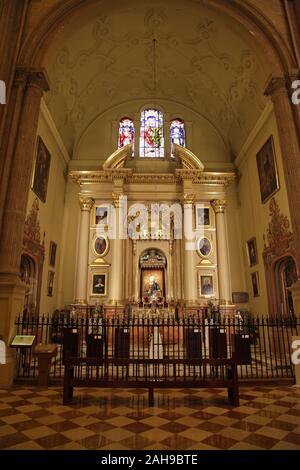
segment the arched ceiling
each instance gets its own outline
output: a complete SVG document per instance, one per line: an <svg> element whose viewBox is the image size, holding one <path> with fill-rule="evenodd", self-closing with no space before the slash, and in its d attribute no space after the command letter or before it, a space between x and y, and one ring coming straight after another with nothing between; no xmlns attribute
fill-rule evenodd
<svg viewBox="0 0 300 470"><path fill-rule="evenodd" d="M68 150L71 152L85 130L98 116L121 103L128 102L128 111L133 111L135 99L143 99L147 102L162 99L183 104L208 119L222 135L233 155L237 153L262 112L266 103L262 90L269 73L267 62L252 35L232 19L205 6L201 2L172 0L150 1L114 0L113 2L101 1L84 9L72 17L61 26L43 62L50 79L51 90L46 97L46 102ZM157 78L156 97L153 85L153 37L157 42L156 50L157 62Z"/></svg>

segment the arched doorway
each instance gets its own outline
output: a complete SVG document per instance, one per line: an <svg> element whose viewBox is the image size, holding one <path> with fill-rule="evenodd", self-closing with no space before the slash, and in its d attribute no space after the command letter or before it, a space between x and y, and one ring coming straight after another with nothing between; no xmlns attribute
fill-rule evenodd
<svg viewBox="0 0 300 470"><path fill-rule="evenodd" d="M25 316L34 314L36 308L37 280L36 278L37 272L35 261L28 255L23 254L21 257L20 270L20 276L22 281L25 285L25 293L23 315Z"/></svg>
<svg viewBox="0 0 300 470"><path fill-rule="evenodd" d="M292 293L290 289L293 284L297 281L297 271L296 264L292 256L287 256L277 261L274 266L275 287L275 291L277 303L279 313L282 317L293 316L295 313L294 309Z"/></svg>
<svg viewBox="0 0 300 470"><path fill-rule="evenodd" d="M156 301L163 303L166 297L166 275L167 263L165 255L158 249L151 248L144 251L140 257L139 261L140 279L140 297L144 303L150 303Z"/></svg>

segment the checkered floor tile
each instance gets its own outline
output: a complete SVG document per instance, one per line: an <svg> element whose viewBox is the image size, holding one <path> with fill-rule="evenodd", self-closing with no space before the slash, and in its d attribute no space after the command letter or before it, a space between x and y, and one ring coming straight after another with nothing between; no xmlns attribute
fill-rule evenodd
<svg viewBox="0 0 300 470"><path fill-rule="evenodd" d="M62 388L45 389L30 387L16 387L11 390L0 390L0 449L31 450L55 449L76 450L85 449L154 450L210 450L231 449L243 450L254 449L300 450L300 389L292 386L272 387L240 387L240 407L232 407L227 403L227 390L155 390L155 407L148 407L147 390L123 390L79 389L75 390L73 403L67 406L62 406Z"/></svg>

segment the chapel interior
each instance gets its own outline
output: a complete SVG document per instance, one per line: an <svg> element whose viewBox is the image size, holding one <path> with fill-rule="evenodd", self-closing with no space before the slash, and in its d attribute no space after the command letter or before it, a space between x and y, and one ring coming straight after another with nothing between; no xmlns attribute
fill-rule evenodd
<svg viewBox="0 0 300 470"><path fill-rule="evenodd" d="M48 441L66 449L86 448L158 448L254 448L300 449L299 392L291 387L294 377L291 366L283 381L266 391L251 385L241 393L245 409L247 400L273 400L266 423L247 419L247 410L236 428L234 412L220 423L213 408L208 412L202 442L194 441L190 429L203 423L206 414L177 415L177 439L165 422L170 416L170 402L162 390L155 406L161 410L161 425L155 424L157 442L145 425L133 430L134 408L140 394L133 395L130 413L117 413L118 397L116 390L98 392L94 397L108 397L112 420L123 415L124 424L116 423L119 438L114 438L113 430L105 426L106 437L99 438L99 423L90 421L87 436L75 438L69 429L63 429L34 410L30 420L40 418L39 426L52 426L56 434L70 432L51 441L50 434L21 436L27 425L1 433L1 426L14 426L10 420L3 420L7 387L24 386L15 370L21 360L28 361L27 356L9 347L17 331L28 334L23 326L44 316L64 322L79 316L87 322L92 314L110 320L127 316L148 319L153 315L175 319L196 316L203 321L214 312L221 321L247 320L293 322L292 335L299 335L300 287L300 108L293 97L300 86L300 2L296 0L184 0L115 0L111 2L104 0L2 0L0 7L0 79L6 84L6 104L0 104L0 338L6 345L6 361L0 364L0 440L0 448L9 447L5 440L11 436L11 448L47 448ZM275 340L266 354L286 358L287 340ZM289 408L284 413L295 420L280 420L280 399L284 402ZM269 427L260 436L255 426L267 426L273 420L287 425ZM49 405L42 394L35 397L43 410ZM38 394L30 381L30 389L21 388L18 393ZM53 389L53 403L59 402L57 389ZM118 396L122 404L133 393ZM255 342L250 351L257 356Z"/></svg>

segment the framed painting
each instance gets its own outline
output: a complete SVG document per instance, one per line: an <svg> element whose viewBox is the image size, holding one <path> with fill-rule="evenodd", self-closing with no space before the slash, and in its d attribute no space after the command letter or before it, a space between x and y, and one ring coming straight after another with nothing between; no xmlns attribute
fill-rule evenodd
<svg viewBox="0 0 300 470"><path fill-rule="evenodd" d="M232 300L233 304L240 303L248 303L249 301L249 294L246 292L233 292L232 295Z"/></svg>
<svg viewBox="0 0 300 470"><path fill-rule="evenodd" d="M249 266L253 266L257 264L258 262L258 261L256 238L254 237L247 241L247 254Z"/></svg>
<svg viewBox="0 0 300 470"><path fill-rule="evenodd" d="M213 250L211 241L206 237L203 237L199 239L197 243L197 252L199 256L206 258L210 256Z"/></svg>
<svg viewBox="0 0 300 470"><path fill-rule="evenodd" d="M49 264L51 267L55 267L56 259L57 248L57 244L55 242L51 241L50 243L49 254Z"/></svg>
<svg viewBox="0 0 300 470"><path fill-rule="evenodd" d="M100 257L103 257L108 253L109 249L109 241L107 237L105 236L99 236L93 240L93 249L95 254Z"/></svg>
<svg viewBox="0 0 300 470"><path fill-rule="evenodd" d="M99 225L108 225L109 223L109 207L107 206L95 206L95 216L94 223L96 226Z"/></svg>
<svg viewBox="0 0 300 470"><path fill-rule="evenodd" d="M277 167L274 149L273 137L271 136L261 149L256 155L258 172L260 185L261 199L262 203L265 203L280 189Z"/></svg>
<svg viewBox="0 0 300 470"><path fill-rule="evenodd" d="M44 203L46 202L48 182L50 169L51 156L48 150L40 136L39 135L37 139L36 152L36 156L33 175L32 185L32 189L39 199Z"/></svg>
<svg viewBox="0 0 300 470"><path fill-rule="evenodd" d="M159 297L164 297L164 269L142 269L141 274L141 290L142 296L147 296L151 301Z"/></svg>
<svg viewBox="0 0 300 470"><path fill-rule="evenodd" d="M205 207L201 204L202 205L196 205L196 226L199 227L204 227L206 228L211 227L211 211L209 207Z"/></svg>
<svg viewBox="0 0 300 470"><path fill-rule="evenodd" d="M199 293L201 297L214 297L215 291L214 279L214 275L212 274L208 274L200 273L199 276Z"/></svg>
<svg viewBox="0 0 300 470"><path fill-rule="evenodd" d="M251 277L252 287L253 297L259 297L260 293L259 284L259 277L258 272L253 272L252 274L251 272Z"/></svg>
<svg viewBox="0 0 300 470"><path fill-rule="evenodd" d="M53 296L54 278L54 274L56 274L52 271L49 271L48 274L47 291L47 296L51 297Z"/></svg>
<svg viewBox="0 0 300 470"><path fill-rule="evenodd" d="M91 295L94 296L106 296L107 294L107 273L93 273L92 276L92 284Z"/></svg>

